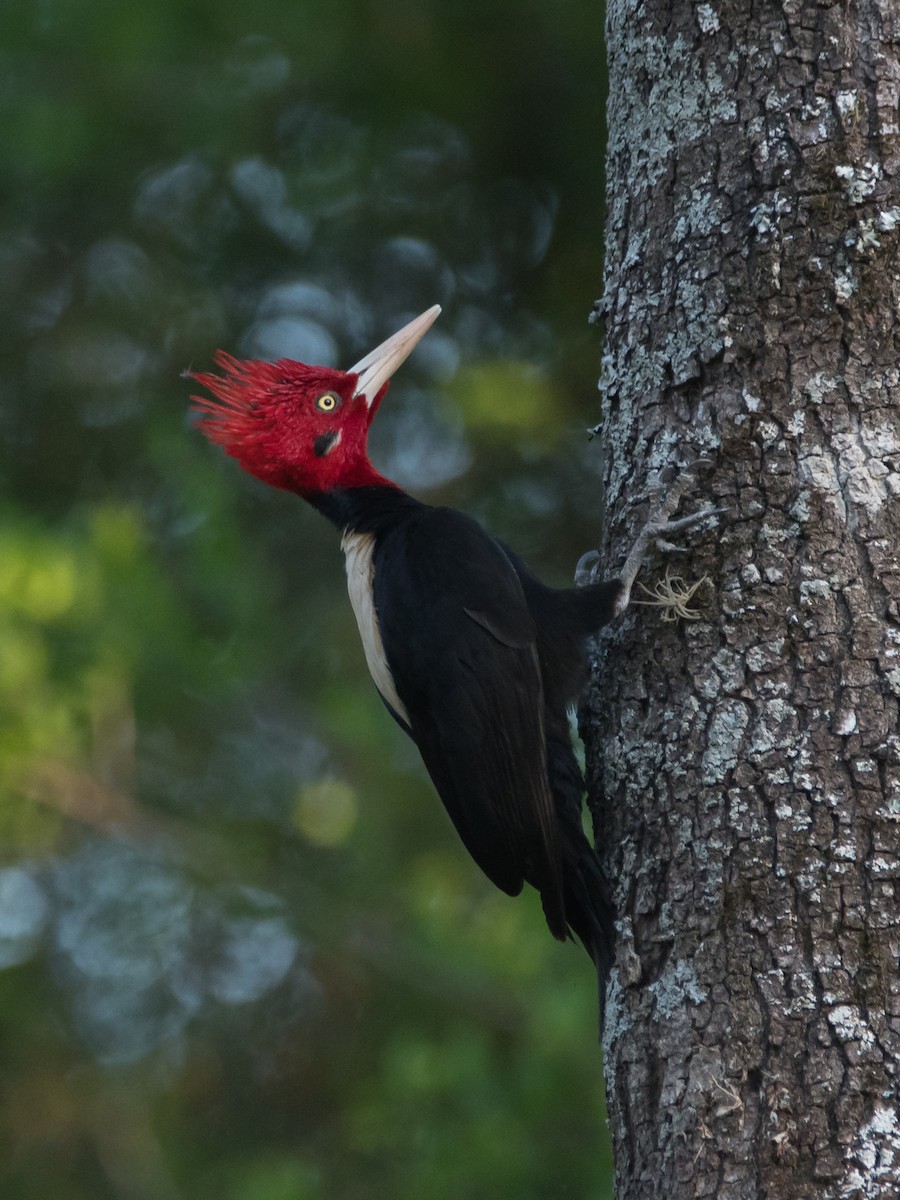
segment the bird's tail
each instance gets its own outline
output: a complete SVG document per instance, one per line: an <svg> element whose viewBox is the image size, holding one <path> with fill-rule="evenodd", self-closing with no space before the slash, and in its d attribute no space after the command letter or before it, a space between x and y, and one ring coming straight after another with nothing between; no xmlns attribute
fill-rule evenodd
<svg viewBox="0 0 900 1200"><path fill-rule="evenodd" d="M614 959L616 913L611 890L597 853L585 833L582 822L583 779L569 739L568 726L547 728L548 772L553 792L559 831L562 885L566 925L582 943L595 964L598 976L600 1016L600 1027L602 1032L607 984Z"/></svg>
<svg viewBox="0 0 900 1200"><path fill-rule="evenodd" d="M595 963L598 977L600 1028L602 1033L605 1011L606 989L614 959L616 912L609 885L604 875L596 852L582 833L579 846L566 847L565 894L566 914L569 925Z"/></svg>

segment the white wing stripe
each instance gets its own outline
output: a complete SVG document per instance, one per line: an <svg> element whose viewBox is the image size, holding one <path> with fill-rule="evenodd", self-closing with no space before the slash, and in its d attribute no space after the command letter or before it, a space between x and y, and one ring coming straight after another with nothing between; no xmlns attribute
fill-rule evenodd
<svg viewBox="0 0 900 1200"><path fill-rule="evenodd" d="M347 531L342 538L341 547L344 551L350 601L356 618L369 671L377 689L388 704L406 724L410 725L409 717L397 693L385 653L374 603L374 560L375 534Z"/></svg>

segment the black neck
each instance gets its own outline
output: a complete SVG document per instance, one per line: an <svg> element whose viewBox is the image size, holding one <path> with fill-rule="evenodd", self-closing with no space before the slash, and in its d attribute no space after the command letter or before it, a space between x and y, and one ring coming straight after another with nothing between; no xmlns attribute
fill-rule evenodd
<svg viewBox="0 0 900 1200"><path fill-rule="evenodd" d="M306 497L310 503L340 530L379 533L405 515L411 515L414 511L423 507L422 503L393 485L369 485L360 487L331 490Z"/></svg>

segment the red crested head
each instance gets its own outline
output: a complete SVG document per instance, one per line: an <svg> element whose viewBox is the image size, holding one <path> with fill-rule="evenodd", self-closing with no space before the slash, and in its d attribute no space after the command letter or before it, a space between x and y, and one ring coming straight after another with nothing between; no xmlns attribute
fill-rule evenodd
<svg viewBox="0 0 900 1200"><path fill-rule="evenodd" d="M201 415L198 426L211 441L222 446L246 471L270 485L310 496L334 489L387 483L370 464L367 453L368 430L393 374L434 321L441 310L436 305L396 333L347 372L282 359L274 363L237 359L220 350L214 360L224 374L186 373L214 397L192 396L193 410Z"/></svg>

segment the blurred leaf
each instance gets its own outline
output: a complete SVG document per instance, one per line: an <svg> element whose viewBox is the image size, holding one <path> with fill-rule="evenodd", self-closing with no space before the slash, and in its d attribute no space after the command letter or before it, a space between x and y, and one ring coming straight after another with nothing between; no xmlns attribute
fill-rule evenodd
<svg viewBox="0 0 900 1200"><path fill-rule="evenodd" d="M300 791L295 808L295 821L300 832L314 844L324 846L335 846L347 839L356 822L358 805L354 790L344 782L334 779L324 779L307 785Z"/></svg>
<svg viewBox="0 0 900 1200"><path fill-rule="evenodd" d="M555 439L564 431L559 422L560 400L547 376L534 365L519 361L497 360L460 370L452 385L452 397L463 413L468 427L477 429L486 434L507 438L515 432Z"/></svg>

